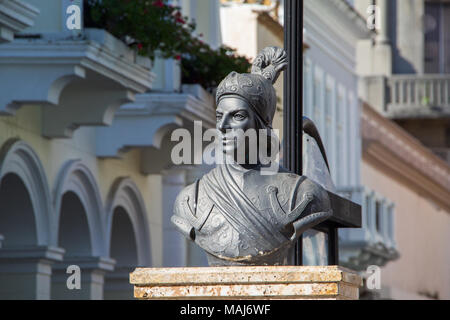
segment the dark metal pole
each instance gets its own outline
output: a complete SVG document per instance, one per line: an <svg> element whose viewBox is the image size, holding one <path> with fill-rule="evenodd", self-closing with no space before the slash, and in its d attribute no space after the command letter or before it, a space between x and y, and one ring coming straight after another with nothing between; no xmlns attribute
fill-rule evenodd
<svg viewBox="0 0 450 320"><path fill-rule="evenodd" d="M284 152L283 157L283 164L289 170L300 175L302 174L302 125L303 107L302 103L303 87L303 60L302 56L303 40L303 0L285 0L284 5L284 44L288 57L289 64L284 74L284 89L283 110L284 114L283 123L283 137L284 143L283 148ZM295 249L295 265L302 265L302 238L300 237Z"/></svg>
<svg viewBox="0 0 450 320"><path fill-rule="evenodd" d="M338 229L336 228L331 227L329 230L328 235L329 239L328 240L328 265L337 265L339 264L339 260L338 239Z"/></svg>

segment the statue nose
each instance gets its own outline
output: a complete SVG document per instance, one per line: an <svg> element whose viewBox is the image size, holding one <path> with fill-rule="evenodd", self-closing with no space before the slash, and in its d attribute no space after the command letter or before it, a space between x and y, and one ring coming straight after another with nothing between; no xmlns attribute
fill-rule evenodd
<svg viewBox="0 0 450 320"><path fill-rule="evenodd" d="M231 128L229 124L228 117L223 117L217 124L217 128L220 132L225 133L226 133L226 130L231 129Z"/></svg>

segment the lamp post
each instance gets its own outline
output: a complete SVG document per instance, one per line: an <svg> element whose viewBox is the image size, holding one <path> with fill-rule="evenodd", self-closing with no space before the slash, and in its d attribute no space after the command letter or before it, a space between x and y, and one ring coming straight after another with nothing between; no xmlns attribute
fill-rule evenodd
<svg viewBox="0 0 450 320"><path fill-rule="evenodd" d="M283 165L290 171L299 175L303 175L302 160L302 137L303 131L311 133L311 125L316 130L311 121L303 118L303 0L284 0L284 43L288 58L289 63L284 75L283 124L283 133L284 137L283 146ZM328 265L336 265L339 263L338 240L338 228L361 228L361 206L347 199L341 197L328 190L328 194L333 212L333 216L315 227L313 228L328 235ZM302 265L302 237L301 235L295 247L294 265Z"/></svg>
<svg viewBox="0 0 450 320"><path fill-rule="evenodd" d="M283 152L283 165L289 170L300 175L302 174L302 118L303 114L302 95L302 91L303 83L302 79L303 69L302 57L303 39L303 0L285 0L284 5L284 41L285 47L288 57L289 64L284 74L283 125L283 135L284 139ZM296 245L295 252L295 265L302 265L302 237L300 237Z"/></svg>

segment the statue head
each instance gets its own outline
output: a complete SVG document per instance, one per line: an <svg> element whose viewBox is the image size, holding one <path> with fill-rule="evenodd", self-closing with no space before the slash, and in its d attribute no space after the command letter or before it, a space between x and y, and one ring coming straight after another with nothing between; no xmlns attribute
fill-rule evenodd
<svg viewBox="0 0 450 320"><path fill-rule="evenodd" d="M273 86L282 70L286 69L287 63L287 54L283 49L276 47L267 47L260 52L253 63L251 73L240 74L236 72L231 72L219 85L216 94L216 102L217 106L216 115L217 122L216 127L219 131L221 135L224 152L232 152L238 148L236 136L236 131L241 130L246 131L250 129L272 129L272 123L276 108L277 101L275 90ZM246 149L248 149L248 144L245 145Z"/></svg>

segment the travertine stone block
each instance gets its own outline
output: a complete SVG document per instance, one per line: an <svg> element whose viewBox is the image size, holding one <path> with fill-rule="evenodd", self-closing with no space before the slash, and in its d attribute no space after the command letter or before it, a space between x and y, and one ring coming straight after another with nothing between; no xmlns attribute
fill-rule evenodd
<svg viewBox="0 0 450 320"><path fill-rule="evenodd" d="M359 299L359 288L362 284L362 278L353 271L337 266L234 266L228 267L176 268L137 268L130 276L130 283L134 285L134 297L140 299L273 299Z"/></svg>

